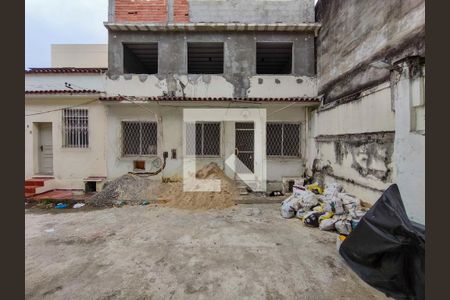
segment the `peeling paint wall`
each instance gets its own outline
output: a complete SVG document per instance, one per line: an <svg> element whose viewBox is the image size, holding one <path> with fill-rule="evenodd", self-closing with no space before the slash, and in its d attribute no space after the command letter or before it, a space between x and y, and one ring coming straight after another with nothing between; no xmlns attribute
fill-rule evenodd
<svg viewBox="0 0 450 300"><path fill-rule="evenodd" d="M393 159L395 128L395 117L391 105L391 92L389 84L383 84L373 89L365 96L355 101L332 107L323 107L312 112L310 122L308 153L308 161L307 166L309 170L313 171L320 181L336 181L346 186L346 190L357 195L367 202L374 203L385 189L393 182L395 176Z"/></svg>
<svg viewBox="0 0 450 300"><path fill-rule="evenodd" d="M154 75L147 75L125 74L127 75L114 76L106 79L105 89L108 96L124 95L133 96L157 96L168 95L192 97L234 97L235 87L224 76L218 75L172 75L171 80ZM271 97L317 97L316 81L314 77L296 76L259 75L249 77L249 87L247 91L247 97L260 97L264 98Z"/></svg>

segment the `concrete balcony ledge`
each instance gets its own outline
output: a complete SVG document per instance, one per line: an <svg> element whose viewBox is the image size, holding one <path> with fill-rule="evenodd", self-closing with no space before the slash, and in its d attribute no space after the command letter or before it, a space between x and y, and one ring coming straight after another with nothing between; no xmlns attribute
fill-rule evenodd
<svg viewBox="0 0 450 300"><path fill-rule="evenodd" d="M286 31L290 32L294 31L299 32L313 32L316 37L321 27L321 23L140 23L130 22L124 23L104 22L104 26L109 30L116 31L189 31Z"/></svg>

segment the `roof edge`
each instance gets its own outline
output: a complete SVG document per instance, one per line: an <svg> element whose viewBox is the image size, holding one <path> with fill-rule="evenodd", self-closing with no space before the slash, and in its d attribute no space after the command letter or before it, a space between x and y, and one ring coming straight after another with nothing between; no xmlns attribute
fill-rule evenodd
<svg viewBox="0 0 450 300"><path fill-rule="evenodd" d="M95 73L99 74L104 73L109 69L105 68L89 68L67 67L59 67L57 68L51 67L47 68L28 68L28 70L25 70L25 74L53 74L58 73L56 74L65 73Z"/></svg>

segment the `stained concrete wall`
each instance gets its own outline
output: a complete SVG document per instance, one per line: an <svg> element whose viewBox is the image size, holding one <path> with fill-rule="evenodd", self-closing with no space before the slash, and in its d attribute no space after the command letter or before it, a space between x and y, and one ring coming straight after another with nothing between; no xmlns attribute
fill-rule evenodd
<svg viewBox="0 0 450 300"><path fill-rule="evenodd" d="M376 68L372 63L382 61L392 65L405 57L425 55L424 39L425 35L425 0L404 1L400 0L355 0L343 1L319 0L316 7L316 21L323 24L316 42L318 93L323 96L323 106L311 114L309 139L315 142L308 145L308 152L307 166L320 180L341 182L347 190L366 201L373 203L390 184L409 180L399 178L409 171L416 176L416 187L404 184L400 191L409 195L416 192L421 201L414 197L414 203L423 202L420 181L424 182L420 157L418 166L411 162L416 158L407 149L416 137L406 137L399 141L397 136L400 123L410 122L398 114L394 96L398 89L396 81L392 81L391 70ZM424 154L424 148L420 141L415 144L417 157ZM403 163L399 163L397 159L402 159Z"/></svg>
<svg viewBox="0 0 450 300"><path fill-rule="evenodd" d="M191 33L153 33L109 32L109 69L108 74L111 79L115 79L124 74L123 65L123 43L143 43L158 42L159 51L158 64L159 68L157 76L160 81L166 81L168 94L175 93L178 89L176 76L187 75L187 42L224 42L224 73L219 75L233 87L233 97L240 97L255 96L250 85L256 86L252 77L256 76L256 42L293 42L293 70L291 75L276 75L285 85L275 85L273 79L271 86L279 87L278 90L295 89L298 96L311 93L306 91L315 90L314 39L313 34L283 33L272 34L267 32L243 33L210 33L206 34L201 32ZM198 74L189 78L198 78Z"/></svg>
<svg viewBox="0 0 450 300"><path fill-rule="evenodd" d="M351 0L345 1L319 0L316 7L316 20L323 24L317 40L317 69L319 77L319 94L325 94L325 102L330 102L339 98L379 84L389 80L389 70L375 68L368 65L372 62L379 60L395 61L409 55L424 55L425 29L425 0L419 0Z"/></svg>

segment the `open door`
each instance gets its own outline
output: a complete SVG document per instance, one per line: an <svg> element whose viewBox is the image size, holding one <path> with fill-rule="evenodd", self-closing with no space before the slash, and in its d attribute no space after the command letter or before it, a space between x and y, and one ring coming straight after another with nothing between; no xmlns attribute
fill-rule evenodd
<svg viewBox="0 0 450 300"><path fill-rule="evenodd" d="M38 128L39 133L38 138L38 150L37 148L38 153L39 167L39 174L44 175L53 175L53 156L52 133L52 123L39 123Z"/></svg>

